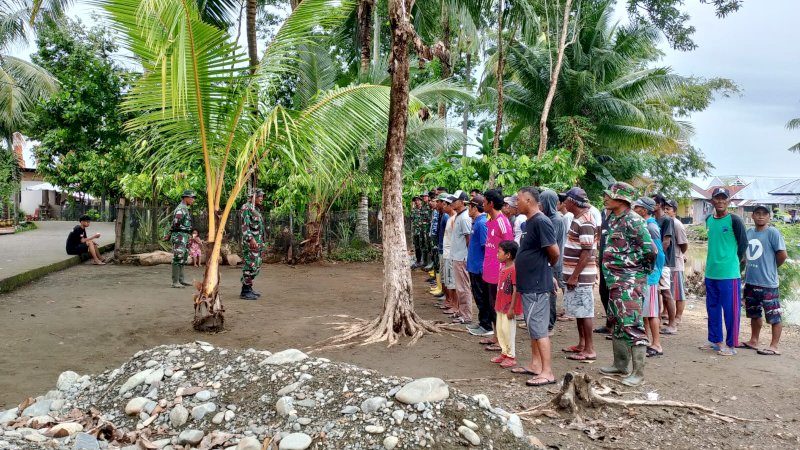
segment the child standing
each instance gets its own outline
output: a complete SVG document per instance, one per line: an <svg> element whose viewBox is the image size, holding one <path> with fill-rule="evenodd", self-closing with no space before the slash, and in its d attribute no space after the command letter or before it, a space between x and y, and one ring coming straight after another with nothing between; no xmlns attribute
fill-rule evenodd
<svg viewBox="0 0 800 450"><path fill-rule="evenodd" d="M202 253L202 249L203 241L200 239L198 230L193 228L189 244L189 254L192 259L192 263L195 267L199 267Z"/></svg>
<svg viewBox="0 0 800 450"><path fill-rule="evenodd" d="M497 258L503 265L500 271L495 307L497 315L495 327L498 343L501 348L501 354L491 359L491 362L500 364L502 368L510 368L516 366L515 350L516 316L522 314L522 307L516 287L516 274L514 262L519 245L513 240L505 240L500 243L497 253Z"/></svg>

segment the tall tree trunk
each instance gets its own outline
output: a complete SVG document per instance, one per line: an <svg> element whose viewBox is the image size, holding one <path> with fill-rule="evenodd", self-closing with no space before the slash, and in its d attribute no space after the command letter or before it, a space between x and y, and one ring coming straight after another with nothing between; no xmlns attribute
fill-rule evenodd
<svg viewBox="0 0 800 450"><path fill-rule="evenodd" d="M540 137L538 151L538 158L542 158L546 150L548 137L548 133L547 122L550 109L556 92L558 80L565 51L568 32L569 21L571 10L572 0L566 0L564 9L563 20L556 62L551 74L549 89L544 104L539 124Z"/></svg>
<svg viewBox="0 0 800 450"><path fill-rule="evenodd" d="M250 72L254 73L259 62L257 46L256 27L257 5L257 0L246 0L246 31L248 52L250 63Z"/></svg>
<svg viewBox="0 0 800 450"><path fill-rule="evenodd" d="M371 41L372 10L374 6L374 0L361 0L358 5L358 27L359 39L361 47L361 56L360 73L363 75L368 72L371 59L370 50Z"/></svg>
<svg viewBox="0 0 800 450"><path fill-rule="evenodd" d="M504 0L499 0L498 27L498 59L496 72L497 86L497 113L493 143L493 155L496 159L499 150L503 119L503 104L504 100L503 95L504 54L503 47L503 27L504 5ZM495 186L495 175L494 170L490 170L488 186L492 190Z"/></svg>
<svg viewBox="0 0 800 450"><path fill-rule="evenodd" d="M357 212L357 220L355 232L355 240L368 244L370 242L369 231L369 200L366 192L361 192ZM362 146L360 150L359 161L359 170L364 174L366 174L367 168L367 146Z"/></svg>
<svg viewBox="0 0 800 450"><path fill-rule="evenodd" d="M449 78L452 74L452 70L450 56L450 39L451 31L450 27L448 3L447 1L442 1L441 6L442 28L442 42L444 45L444 53L439 57L442 67L442 79L444 80ZM446 104L444 100L441 100L438 105L438 115L440 119L445 119L446 115Z"/></svg>
<svg viewBox="0 0 800 450"><path fill-rule="evenodd" d="M322 256L322 245L321 236L323 229L323 222L326 209L315 197L308 206L307 216L305 224L305 239L303 243L302 251L298 257L299 262L304 263L314 262L320 260Z"/></svg>
<svg viewBox="0 0 800 450"><path fill-rule="evenodd" d="M380 17L378 11L377 5L375 5L373 0L373 6L372 10L373 14L373 23L372 28L373 32L372 45L373 45L372 54L373 65L377 66L379 61L380 55L380 28L381 30Z"/></svg>
<svg viewBox="0 0 800 450"><path fill-rule="evenodd" d="M462 150L462 156L467 157L468 131L468 122L469 120L470 106L468 102L464 104L464 108L462 124L462 131L465 139ZM471 62L471 52L467 50L466 57L466 84L467 88L471 91L471 69L472 71Z"/></svg>

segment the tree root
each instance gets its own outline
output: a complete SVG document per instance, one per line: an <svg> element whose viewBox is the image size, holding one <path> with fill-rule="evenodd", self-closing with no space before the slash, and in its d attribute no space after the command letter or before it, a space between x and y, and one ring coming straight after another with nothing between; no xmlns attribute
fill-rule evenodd
<svg viewBox="0 0 800 450"><path fill-rule="evenodd" d="M224 312L218 290L216 288L211 295L205 295L201 290L193 296L194 306L194 314L193 327L196 331L205 332L218 332L223 330L224 326Z"/></svg>
<svg viewBox="0 0 800 450"><path fill-rule="evenodd" d="M517 413L522 418L528 420L532 417L544 415L549 417L558 416L557 411L566 411L575 416L575 423L582 423L581 414L585 409L607 406L627 408L637 406L657 407L680 408L704 414L719 420L730 423L737 421L750 422L764 422L762 420L742 418L724 413L699 404L667 400L658 401L640 400L626 400L607 397L613 390L597 381L590 378L588 374L582 373L568 372L564 377L560 392L552 400Z"/></svg>

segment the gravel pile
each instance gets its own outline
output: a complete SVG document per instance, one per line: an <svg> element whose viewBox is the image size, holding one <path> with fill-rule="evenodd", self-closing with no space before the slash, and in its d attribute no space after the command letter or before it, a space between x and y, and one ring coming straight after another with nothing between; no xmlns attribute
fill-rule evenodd
<svg viewBox="0 0 800 450"><path fill-rule="evenodd" d="M485 395L468 396L452 389L440 378L415 379L387 376L355 366L308 356L295 348L273 354L252 349L239 351L217 348L203 341L184 345L160 346L137 354L119 368L94 377L65 371L57 380L56 389L38 397L25 400L19 407L0 412L0 449L34 449L38 448L84 450L115 449L133 450L222 449L239 450L366 449L471 448L512 450L530 448L519 417L492 406Z"/></svg>

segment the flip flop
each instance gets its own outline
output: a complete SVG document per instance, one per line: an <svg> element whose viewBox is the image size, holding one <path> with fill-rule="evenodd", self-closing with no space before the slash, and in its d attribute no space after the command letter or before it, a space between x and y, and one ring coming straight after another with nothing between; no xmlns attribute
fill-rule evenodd
<svg viewBox="0 0 800 450"><path fill-rule="evenodd" d="M529 375L538 376L539 374L532 371L524 367L520 366L516 367L515 367L510 370L513 373L518 374Z"/></svg>
<svg viewBox="0 0 800 450"><path fill-rule="evenodd" d="M718 355L723 356L733 356L737 354L736 350L732 348L727 347L723 349L722 349L717 352Z"/></svg>
<svg viewBox="0 0 800 450"><path fill-rule="evenodd" d="M492 340L487 338L488 339L481 339L479 342L479 344L486 345L492 345L497 343Z"/></svg>
<svg viewBox="0 0 800 450"><path fill-rule="evenodd" d="M648 346L646 352L646 356L649 357L659 356L663 356L663 351L659 351L652 347Z"/></svg>
<svg viewBox="0 0 800 450"><path fill-rule="evenodd" d="M716 344L712 343L709 342L699 347L698 348L702 350L712 350L718 352L721 350L720 346Z"/></svg>
<svg viewBox="0 0 800 450"><path fill-rule="evenodd" d="M566 359L578 361L592 361L596 360L596 356L588 356L581 353L575 353L566 356Z"/></svg>
<svg viewBox="0 0 800 450"><path fill-rule="evenodd" d="M502 349L499 345L495 344L487 345L487 346L483 348L487 351L501 351Z"/></svg>
<svg viewBox="0 0 800 450"><path fill-rule="evenodd" d="M556 383L555 379L551 380L549 380L543 377L536 377L525 382L526 385L532 387L539 387L553 384L557 384ZM539 382L535 381L538 380L543 380Z"/></svg>
<svg viewBox="0 0 800 450"><path fill-rule="evenodd" d="M736 347L738 348L755 350L757 351L760 350L756 347L751 345L746 342L742 342Z"/></svg>
<svg viewBox="0 0 800 450"><path fill-rule="evenodd" d="M766 349L761 349L757 350L757 354L762 355L775 356L779 356L782 354L781 353L768 348L764 348Z"/></svg>
<svg viewBox="0 0 800 450"><path fill-rule="evenodd" d="M562 349L561 351L565 353L579 353L583 351L583 349L575 345L568 347Z"/></svg>
<svg viewBox="0 0 800 450"><path fill-rule="evenodd" d="M660 333L662 335L676 335L679 333L676 331L671 331L666 328L661 328Z"/></svg>
<svg viewBox="0 0 800 450"><path fill-rule="evenodd" d="M593 333L602 334L609 334L608 329L605 327L598 327L593 330Z"/></svg>

